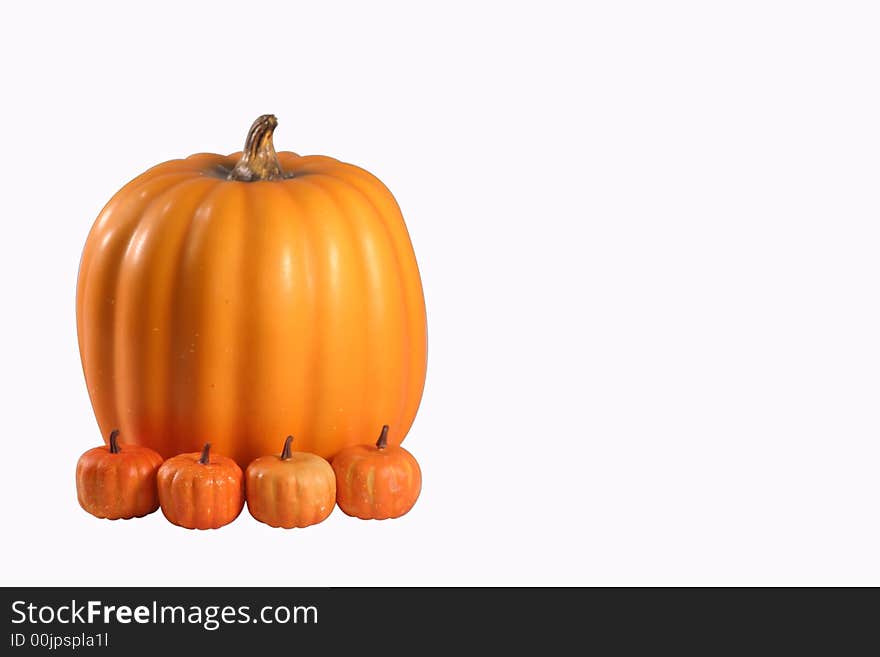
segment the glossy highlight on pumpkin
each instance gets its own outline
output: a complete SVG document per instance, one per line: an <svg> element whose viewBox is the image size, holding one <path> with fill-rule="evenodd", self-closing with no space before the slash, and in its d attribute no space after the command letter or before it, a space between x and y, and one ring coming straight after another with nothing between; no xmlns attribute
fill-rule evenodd
<svg viewBox="0 0 880 657"><path fill-rule="evenodd" d="M277 123L269 114L255 122L242 155L201 154L155 166L122 188L100 213L88 237L81 259L77 292L77 325L80 352L90 399L102 432L115 428L166 457L200 449L200 436L211 436L214 447L243 466L277 449L276 436L294 433L299 449L330 458L385 422L390 422L389 445L401 444L415 418L423 390L426 368L426 315L418 267L404 220L392 194L377 178L361 168L328 157L275 153L271 133Z"/></svg>
<svg viewBox="0 0 880 657"><path fill-rule="evenodd" d="M162 463L162 457L152 449L128 443L122 444L118 441L119 430L113 430L110 434L107 446L96 447L85 452L78 461L76 471L76 485L78 501L83 509L96 517L110 519L126 519L145 516L157 510L159 506L156 484L157 472Z"/></svg>
<svg viewBox="0 0 880 657"><path fill-rule="evenodd" d="M364 519L375 519L379 520L400 517L412 509L421 491L421 471L417 461L405 448L387 444L389 427L385 424L375 446L359 445L344 449L331 461L337 482L337 502L341 510L348 515Z"/></svg>

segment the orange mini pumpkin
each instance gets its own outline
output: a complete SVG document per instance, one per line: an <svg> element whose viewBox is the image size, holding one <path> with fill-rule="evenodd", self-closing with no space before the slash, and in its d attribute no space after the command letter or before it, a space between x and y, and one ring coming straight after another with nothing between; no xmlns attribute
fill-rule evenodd
<svg viewBox="0 0 880 657"><path fill-rule="evenodd" d="M76 484L78 500L83 509L96 517L110 519L125 519L147 515L157 510L159 506L156 483L157 472L162 463L162 457L152 449L130 444L120 445L118 441L119 430L113 430L109 437L109 445L90 449L79 458L76 470Z"/></svg>
<svg viewBox="0 0 880 657"><path fill-rule="evenodd" d="M291 451L292 436L288 436L280 456L265 456L252 461L245 473L247 506L252 516L259 521L274 527L292 528L297 527L301 528L322 522L330 515L336 503L336 485L334 471L326 460L315 454Z"/></svg>
<svg viewBox="0 0 880 657"><path fill-rule="evenodd" d="M94 223L82 253L77 290L77 325L80 355L93 410L103 431L116 426L166 457L202 448L198 436L210 435L216 448L243 466L277 449L273 436L295 434L300 449L329 458L389 418L393 427L388 443L400 444L416 416L426 373L426 314L418 267L404 220L392 194L376 177L361 168L324 156L302 156L273 149L274 116L264 115L250 129L243 152L230 155L202 154L159 164L128 183L108 203Z"/></svg>
<svg viewBox="0 0 880 657"><path fill-rule="evenodd" d="M421 488L421 473L417 460L403 447L387 445L389 426L385 425L375 446L358 445L341 451L332 461L337 483L337 503L345 514L363 519L383 519L401 517L410 510L418 498Z"/></svg>
<svg viewBox="0 0 880 657"><path fill-rule="evenodd" d="M242 471L235 461L227 457L211 453L211 444L207 442L201 452L181 454L165 461L159 469L157 476L159 499L164 515L172 524L191 529L215 529L230 523L237 518L243 508L244 494Z"/></svg>

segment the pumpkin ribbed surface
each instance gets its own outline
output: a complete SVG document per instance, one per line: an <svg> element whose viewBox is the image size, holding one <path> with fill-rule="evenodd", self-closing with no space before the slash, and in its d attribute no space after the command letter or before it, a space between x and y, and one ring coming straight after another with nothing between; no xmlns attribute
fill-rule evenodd
<svg viewBox="0 0 880 657"><path fill-rule="evenodd" d="M419 497L422 482L421 471L417 460L403 447L386 445L389 427L385 426L376 446L360 445L347 448L339 453L331 463L336 476L337 502L341 510L348 515L364 519L375 519L379 520L400 517L411 509Z"/></svg>
<svg viewBox="0 0 880 657"><path fill-rule="evenodd" d="M334 472L329 463L317 455L300 452L295 452L286 459L275 456L262 457L249 464L245 474L247 507L254 518L273 527L300 528L320 523L330 515L336 503L336 489Z"/></svg>
<svg viewBox="0 0 880 657"><path fill-rule="evenodd" d="M118 445L115 430L111 435L110 448L103 446L90 449L79 458L76 470L76 485L78 501L83 509L100 518L113 519L125 519L144 516L157 510L159 506L156 483L157 472L162 463L162 457L152 449L130 444Z"/></svg>
<svg viewBox="0 0 880 657"><path fill-rule="evenodd" d="M236 462L225 456L209 454L207 446L204 451L178 455L164 462L157 472L158 496L163 513L172 524L191 529L214 529L228 524L237 518L243 508L244 500L243 474Z"/></svg>
<svg viewBox="0 0 880 657"><path fill-rule="evenodd" d="M400 444L411 426L421 398L426 368L426 317L418 269L405 224L394 198L381 182L363 169L326 157L278 153L284 179L247 182L225 179L241 156L198 155L154 167L124 187L100 213L87 240L81 262L77 293L77 329L87 387L102 434L114 426L167 457L198 449L207 440L243 467L253 459L275 451L277 435L296 434L299 448L328 458L380 425L391 424L390 444Z"/></svg>

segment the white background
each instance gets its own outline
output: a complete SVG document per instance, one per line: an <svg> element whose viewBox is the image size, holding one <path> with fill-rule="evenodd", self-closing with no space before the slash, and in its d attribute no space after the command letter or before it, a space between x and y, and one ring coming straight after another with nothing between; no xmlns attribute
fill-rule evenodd
<svg viewBox="0 0 880 657"><path fill-rule="evenodd" d="M745 2L443 3L430 10L413 3L214 3L4 3L0 20L2 179L2 453L3 547L0 582L9 585L403 585L880 584L880 256L880 10L871 2ZM244 515L219 531L193 532L170 526L159 512L142 520L109 522L87 516L76 504L73 469L80 453L101 442L83 383L75 334L74 301L78 258L89 227L104 203L125 182L155 163L197 152L239 150L250 121L265 111L279 116L278 148L331 155L372 170L392 189L404 211L421 268L429 313L429 370L423 405L406 445L421 461L425 487L415 510L399 521L362 522L335 512L324 524L304 530L276 531Z"/></svg>

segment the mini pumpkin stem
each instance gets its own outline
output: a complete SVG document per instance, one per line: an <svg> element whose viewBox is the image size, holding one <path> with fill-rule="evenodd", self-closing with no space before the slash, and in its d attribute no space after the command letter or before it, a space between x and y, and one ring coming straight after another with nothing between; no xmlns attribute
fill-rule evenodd
<svg viewBox="0 0 880 657"><path fill-rule="evenodd" d="M293 436L289 435L286 439L280 456L281 460L288 460L292 457L291 443L292 445Z"/></svg>
<svg viewBox="0 0 880 657"><path fill-rule="evenodd" d="M120 448L118 444L118 436L120 432L118 428L111 431L109 438L109 450L111 454L117 454L120 452Z"/></svg>
<svg viewBox="0 0 880 657"><path fill-rule="evenodd" d="M211 443L209 442L204 445L204 446L200 456L199 463L205 465L209 464Z"/></svg>
<svg viewBox="0 0 880 657"><path fill-rule="evenodd" d="M381 433L376 443L376 447L380 450L386 449L387 445L387 437L389 426L384 424Z"/></svg>
<svg viewBox="0 0 880 657"><path fill-rule="evenodd" d="M276 180L283 178L283 171L273 144L273 132L278 123L275 115L267 114L259 117L253 124L248 133L242 154L240 159L228 176L229 180L241 181L246 182Z"/></svg>

